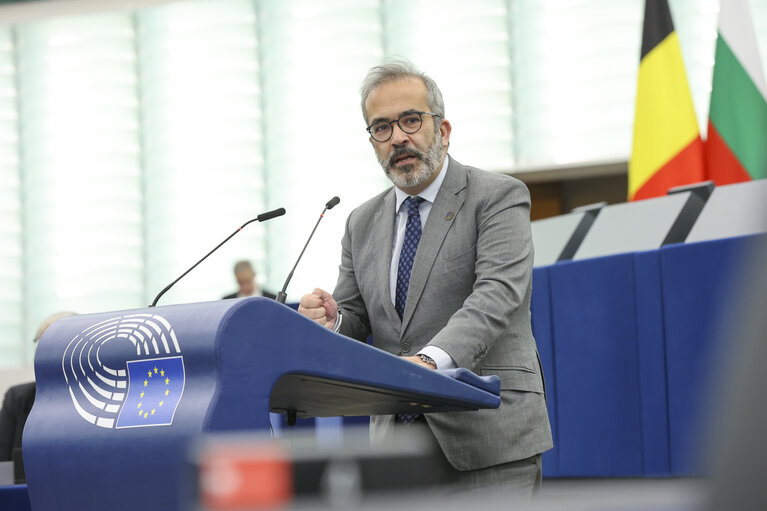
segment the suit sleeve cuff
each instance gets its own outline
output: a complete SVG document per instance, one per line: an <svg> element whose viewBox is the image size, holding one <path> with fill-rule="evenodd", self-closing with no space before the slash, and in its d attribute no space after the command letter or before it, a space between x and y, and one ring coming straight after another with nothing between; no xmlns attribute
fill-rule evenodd
<svg viewBox="0 0 767 511"><path fill-rule="evenodd" d="M435 346L427 345L416 354L423 354L433 359L436 364L438 369L452 369L457 367L457 365L449 354L440 348Z"/></svg>

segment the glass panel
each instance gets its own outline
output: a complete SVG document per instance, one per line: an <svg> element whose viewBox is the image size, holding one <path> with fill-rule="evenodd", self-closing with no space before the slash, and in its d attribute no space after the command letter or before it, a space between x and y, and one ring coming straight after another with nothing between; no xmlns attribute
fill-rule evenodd
<svg viewBox="0 0 767 511"><path fill-rule="evenodd" d="M443 94L446 116L452 124L450 154L463 163L488 170L507 171L513 167L512 102L511 62L509 49L508 12L507 0L476 0L469 2L458 0L384 0L383 7L385 48L387 56L404 56L436 80Z"/></svg>
<svg viewBox="0 0 767 511"><path fill-rule="evenodd" d="M242 0L224 2L207 0L164 5L141 10L137 16L141 110L146 202L145 247L147 266L147 287L144 302L149 304L156 294L240 226L265 210L263 170L262 119L255 8L252 2ZM180 282L160 300L161 304L217 299L235 289L232 266L237 259L250 259L263 279L265 258L264 228L255 222L247 227Z"/></svg>
<svg viewBox="0 0 767 511"><path fill-rule="evenodd" d="M73 310L81 313L135 307L143 302L142 201L134 31L131 15L121 13L92 15L23 24L17 27L17 36L21 158L23 173L24 248L26 325L24 339L31 339L40 321L49 314L62 310Z"/></svg>
<svg viewBox="0 0 767 511"><path fill-rule="evenodd" d="M330 291L334 288L340 259L340 243L346 219L352 208L385 188L388 183L369 144L359 104L359 87L369 67L382 61L380 16L377 0L327 0L318 2L306 0L259 3L262 41L268 208L285 206L287 215L268 224L269 244L269 287L275 291L280 289L327 201L337 194L341 199L341 204L326 215L294 276L288 289L288 301L295 301L318 286ZM318 135L317 123L323 124Z"/></svg>
<svg viewBox="0 0 767 511"><path fill-rule="evenodd" d="M516 167L555 165L609 159L626 159L630 152L644 4L641 0L616 2L609 0L555 1L512 0L511 30L512 60L514 64L514 118Z"/></svg>
<svg viewBox="0 0 767 511"><path fill-rule="evenodd" d="M511 36L514 77L514 127L516 138L516 168L542 167L610 160L625 160L630 156L644 8L644 1L577 0L511 0ZM699 123L704 131L707 120L718 7L717 0L669 0Z"/></svg>
<svg viewBox="0 0 767 511"><path fill-rule="evenodd" d="M23 337L22 276L22 241L19 160L18 119L17 107L16 74L14 59L14 47L11 29L7 27L0 27L0 367L22 363L31 350L32 343L28 342L26 347L21 342Z"/></svg>

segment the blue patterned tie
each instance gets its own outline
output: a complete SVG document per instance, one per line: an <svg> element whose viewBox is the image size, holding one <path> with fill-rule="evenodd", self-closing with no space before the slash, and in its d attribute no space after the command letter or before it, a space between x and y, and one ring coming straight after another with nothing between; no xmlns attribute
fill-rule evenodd
<svg viewBox="0 0 767 511"><path fill-rule="evenodd" d="M405 232L398 265L398 270L395 299L395 308L400 318L403 317L411 273L413 263L421 236L422 230L419 209L420 204L425 200L420 197L408 197L404 203L407 207L408 215Z"/></svg>
<svg viewBox="0 0 767 511"><path fill-rule="evenodd" d="M400 318L403 317L411 273L413 263L422 232L419 208L424 199L420 197L409 197L404 201L408 211L407 223L398 265L398 270L395 299L395 308ZM411 424L422 414L404 413L395 415L395 422L402 424Z"/></svg>

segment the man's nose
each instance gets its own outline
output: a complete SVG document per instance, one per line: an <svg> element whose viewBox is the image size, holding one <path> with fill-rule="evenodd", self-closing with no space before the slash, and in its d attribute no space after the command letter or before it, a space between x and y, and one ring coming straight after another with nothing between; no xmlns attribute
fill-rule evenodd
<svg viewBox="0 0 767 511"><path fill-rule="evenodd" d="M393 145L402 145L406 143L410 140L408 134L403 131L400 127L398 123L393 123L393 127L392 138L391 140Z"/></svg>

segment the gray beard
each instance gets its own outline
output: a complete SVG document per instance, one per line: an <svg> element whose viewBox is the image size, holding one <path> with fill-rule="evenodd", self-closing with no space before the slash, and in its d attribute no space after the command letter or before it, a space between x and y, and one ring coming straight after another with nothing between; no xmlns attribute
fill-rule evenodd
<svg viewBox="0 0 767 511"><path fill-rule="evenodd" d="M442 158L442 149L441 138L435 135L434 141L427 149L425 153L414 147L409 146L398 148L387 159L377 157L386 175L395 186L400 189L416 187L428 181L439 169L438 167ZM395 159L406 154L414 157L419 161L395 169L394 163Z"/></svg>

